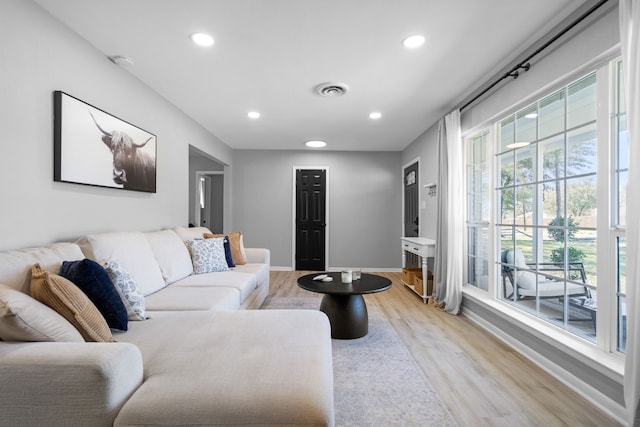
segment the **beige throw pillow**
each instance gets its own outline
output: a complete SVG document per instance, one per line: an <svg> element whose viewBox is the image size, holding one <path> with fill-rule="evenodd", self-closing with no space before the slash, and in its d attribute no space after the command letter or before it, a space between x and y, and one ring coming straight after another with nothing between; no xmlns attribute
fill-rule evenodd
<svg viewBox="0 0 640 427"><path fill-rule="evenodd" d="M217 238L227 236L229 237L229 242L231 249L233 261L235 265L242 265L246 264L246 256L245 249L243 243L243 237L241 232L232 232L234 233L222 234L214 234L204 233L203 237L207 239L210 238Z"/></svg>
<svg viewBox="0 0 640 427"><path fill-rule="evenodd" d="M37 264L32 267L30 291L32 297L53 309L73 325L86 341L99 342L114 342L113 336L105 320L96 307L82 291L70 281L60 276L45 271Z"/></svg>

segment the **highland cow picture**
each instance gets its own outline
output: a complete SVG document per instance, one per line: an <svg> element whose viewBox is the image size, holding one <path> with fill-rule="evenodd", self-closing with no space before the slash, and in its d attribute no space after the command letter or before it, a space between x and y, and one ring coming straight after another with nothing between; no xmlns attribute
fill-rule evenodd
<svg viewBox="0 0 640 427"><path fill-rule="evenodd" d="M140 128L118 118L61 91L54 91L54 181L156 193L156 136Z"/></svg>

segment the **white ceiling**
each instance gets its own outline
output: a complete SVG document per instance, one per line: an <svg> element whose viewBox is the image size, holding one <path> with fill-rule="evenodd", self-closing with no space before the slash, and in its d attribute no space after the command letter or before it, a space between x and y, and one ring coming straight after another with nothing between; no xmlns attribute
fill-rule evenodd
<svg viewBox="0 0 640 427"><path fill-rule="evenodd" d="M327 150L400 151L500 69L518 59L516 55L581 5L583 0L95 0L34 0L106 55L124 55L136 61L127 70L159 93L231 147L237 149L304 149L304 141L311 139L327 140ZM351 89L345 96L334 98L321 97L314 92L315 85L328 81L345 83ZM197 47L187 37L197 30L214 36L215 44L209 48ZM400 44L404 36L422 33L428 39L420 49L408 50ZM250 120L246 113L255 109L262 114L258 120ZM382 119L374 121L367 116L373 111L382 112Z"/></svg>

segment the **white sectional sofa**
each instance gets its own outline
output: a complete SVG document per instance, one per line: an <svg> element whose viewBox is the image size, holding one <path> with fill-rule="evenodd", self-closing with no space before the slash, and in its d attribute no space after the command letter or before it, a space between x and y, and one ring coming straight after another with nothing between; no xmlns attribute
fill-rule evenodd
<svg viewBox="0 0 640 427"><path fill-rule="evenodd" d="M104 233L86 236L73 243L58 243L37 248L0 252L0 321L21 321L10 316L27 318L28 309L3 306L2 295L19 296L15 291L29 294L31 268L35 264L57 275L63 262L89 258L101 263L108 259L120 263L133 277L144 296L147 320L129 321L127 332L112 331L115 342L63 342L0 340L0 426L199 426L240 425L334 425L332 354L329 322L322 312L298 310L250 310L260 307L269 292L269 250L246 248L247 263L223 272L195 274L185 241L201 237L209 230L201 228L177 228L153 232Z"/></svg>

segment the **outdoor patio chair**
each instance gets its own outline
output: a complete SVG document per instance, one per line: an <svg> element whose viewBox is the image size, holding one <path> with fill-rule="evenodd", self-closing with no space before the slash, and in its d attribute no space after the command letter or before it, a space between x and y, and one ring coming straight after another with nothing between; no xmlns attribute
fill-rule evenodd
<svg viewBox="0 0 640 427"><path fill-rule="evenodd" d="M521 250L516 248L515 250L506 250L502 252L502 269L503 291L506 299L517 300L536 298L563 298L565 294L565 283L550 275L544 275L545 272L564 272L564 263L537 263L527 264ZM570 262L567 271L571 279L581 281L586 284L586 276L582 262ZM574 283L566 283L567 295L571 297L585 296L587 299L591 297L589 289Z"/></svg>

